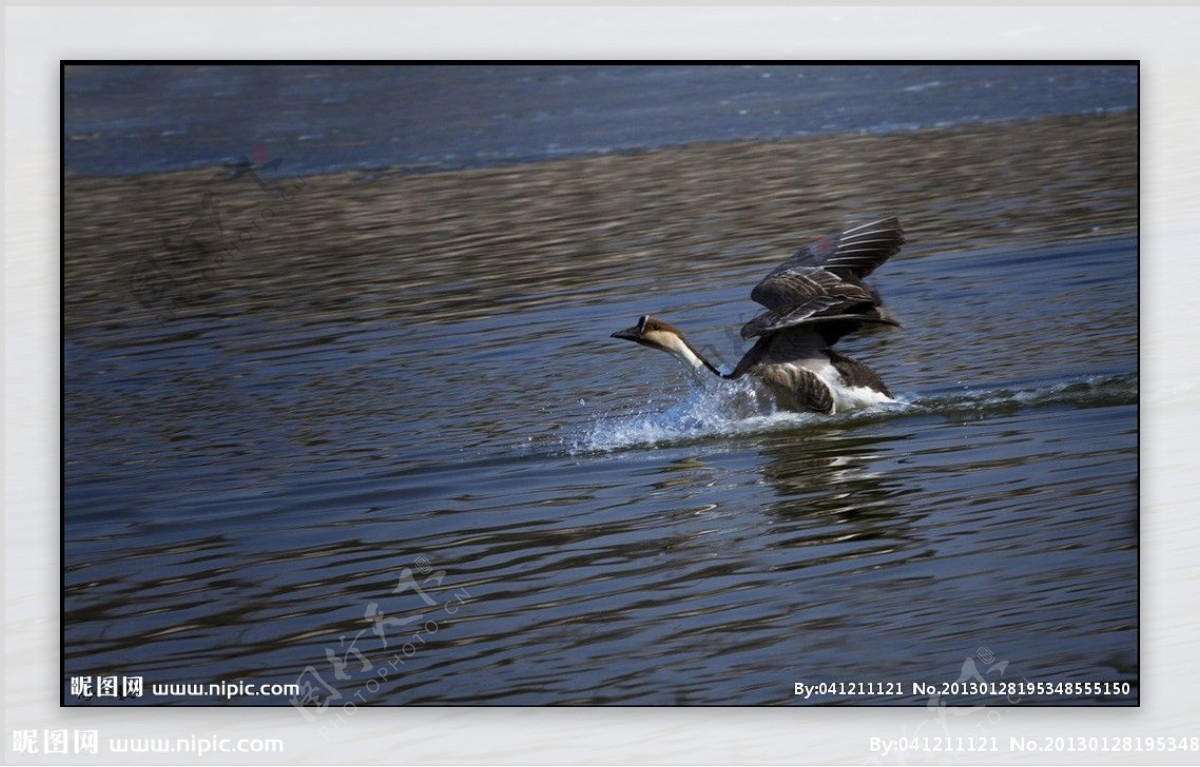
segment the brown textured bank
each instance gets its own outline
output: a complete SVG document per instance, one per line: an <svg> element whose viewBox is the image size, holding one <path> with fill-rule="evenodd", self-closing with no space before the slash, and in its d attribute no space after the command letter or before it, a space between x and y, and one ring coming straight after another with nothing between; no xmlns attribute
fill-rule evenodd
<svg viewBox="0 0 1200 767"><path fill-rule="evenodd" d="M65 187L66 328L192 313L236 314L265 308L273 317L386 313L426 322L488 314L498 298L524 306L563 300L586 273L592 286L638 277L681 285L710 280L716 271L770 264L809 235L873 213L902 213L914 252L935 250L950 241L962 246L1034 234L1063 239L1134 232L1137 114L1127 113L892 134L828 137L794 141L716 143L645 152L425 175L345 173L305 178L287 177L287 157L276 170L218 169L127 178L68 178Z"/></svg>

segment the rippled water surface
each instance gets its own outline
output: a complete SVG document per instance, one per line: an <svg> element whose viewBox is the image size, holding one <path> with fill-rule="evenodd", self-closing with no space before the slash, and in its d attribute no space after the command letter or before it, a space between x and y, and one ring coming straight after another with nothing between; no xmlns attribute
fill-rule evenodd
<svg viewBox="0 0 1200 767"><path fill-rule="evenodd" d="M1130 696L1060 696L1039 703L1136 703L1138 671L1137 115L1127 112L891 133L705 144L417 175L337 173L278 179L257 156L258 178L225 169L142 176L68 178L65 202L65 675L142 675L149 693L132 702L216 703L231 696L149 695L151 683L301 683L311 718L358 694L373 704L697 704L928 703L910 684L962 679L1131 682ZM846 222L888 212L902 218L910 242L872 278L905 328L844 341L844 351L878 369L898 403L833 417L772 413L742 384L694 380L671 358L608 337L646 312L673 320L707 353L731 365L744 348L735 331L755 310L749 288L796 245ZM794 698L795 682L903 682L900 694ZM288 705L291 695L233 695L231 703Z"/></svg>

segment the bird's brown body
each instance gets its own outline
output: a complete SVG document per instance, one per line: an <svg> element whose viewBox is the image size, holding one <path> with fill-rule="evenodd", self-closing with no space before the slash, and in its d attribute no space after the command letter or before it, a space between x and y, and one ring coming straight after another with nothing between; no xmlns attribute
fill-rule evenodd
<svg viewBox="0 0 1200 767"><path fill-rule="evenodd" d="M640 318L637 325L612 335L670 353L696 370L706 369L724 378L735 379L750 375L772 392L779 408L804 412L833 413L890 400L892 395L880 377L870 368L831 349L842 336L869 326L898 325L885 311L877 293L861 280L898 251L905 240L897 218L889 218L847 228L836 234L821 238L801 249L765 277L750 294L765 310L742 327L742 338L757 340L728 375L723 373L699 353L673 325L648 315Z"/></svg>

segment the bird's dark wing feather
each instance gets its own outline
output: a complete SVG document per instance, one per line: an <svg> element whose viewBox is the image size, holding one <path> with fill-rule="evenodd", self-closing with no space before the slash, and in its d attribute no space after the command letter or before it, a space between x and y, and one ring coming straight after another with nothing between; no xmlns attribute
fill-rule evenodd
<svg viewBox="0 0 1200 767"><path fill-rule="evenodd" d="M886 385L876 372L862 363L840 354L832 350L828 351L832 363L838 371L847 385L853 387L865 387L881 393L889 397L893 396Z"/></svg>
<svg viewBox="0 0 1200 767"><path fill-rule="evenodd" d="M905 241L902 229L896 216L853 226L835 234L823 236L796 251L791 258L781 264L767 276L764 281L798 267L820 267L840 276L863 279L899 250Z"/></svg>
<svg viewBox="0 0 1200 767"><path fill-rule="evenodd" d="M878 294L860 281L899 250L904 240L898 220L893 217L850 227L837 234L819 238L773 270L753 289L751 298L768 309L743 326L740 334L745 338L763 335L801 324L822 321L830 323L825 334L831 343L865 323L896 324L881 312ZM840 322L835 326L831 321L835 318Z"/></svg>
<svg viewBox="0 0 1200 767"><path fill-rule="evenodd" d="M844 279L822 268L798 267L785 272L776 274L762 281L752 292L752 298L768 309L743 326L741 334L746 338L773 332L824 317L839 316L849 313L858 314L875 307L877 297L869 288L853 279Z"/></svg>

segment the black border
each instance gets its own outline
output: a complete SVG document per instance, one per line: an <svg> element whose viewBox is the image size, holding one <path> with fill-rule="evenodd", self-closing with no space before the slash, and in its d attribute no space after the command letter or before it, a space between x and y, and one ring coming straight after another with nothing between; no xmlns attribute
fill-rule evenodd
<svg viewBox="0 0 1200 767"><path fill-rule="evenodd" d="M1141 403L1142 399L1142 232L1142 113L1143 97L1140 59L899 60L676 60L652 62L622 59L616 60L516 60L499 62L502 66L535 64L672 66L677 65L803 65L820 66L857 65L878 66L913 65L1134 66L1136 71L1137 112L1136 139L1136 244L1138 264L1136 293L1138 354L1136 363L1138 411L1137 419L1136 494L1138 501L1138 520L1135 539L1137 551L1137 621L1135 647L1138 661L1137 681L1133 684L1137 703L1089 704L1053 703L999 705L971 703L947 704L951 709L968 707L1096 710L1141 708L1143 700L1142 669L1142 556L1143 496ZM178 704L167 700L151 706L67 704L66 699L66 547L65 442L66 350L65 346L66 264L65 247L66 157L66 68L73 66L189 66L302 65L346 66L353 65L393 66L438 64L471 67L498 62L430 60L346 60L182 59L176 60L60 59L59 64L59 517L59 677L57 681L60 709L122 709L131 710L171 708L262 709L285 710L285 703L262 706L212 703ZM812 708L880 709L884 708L917 709L926 704L850 702L835 700L803 706L785 706L801 710ZM529 708L518 704L380 704L368 708ZM696 704L681 708L761 708L755 704ZM627 708L680 708L676 706L640 704L615 704ZM612 706L598 704L582 708L608 708ZM997 122L1025 122L1021 118ZM152 174L179 172L169 169Z"/></svg>

